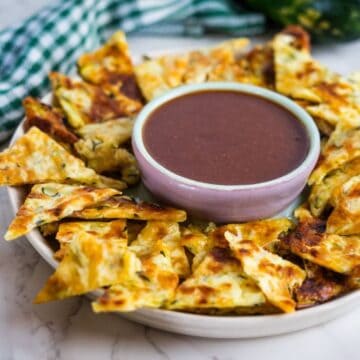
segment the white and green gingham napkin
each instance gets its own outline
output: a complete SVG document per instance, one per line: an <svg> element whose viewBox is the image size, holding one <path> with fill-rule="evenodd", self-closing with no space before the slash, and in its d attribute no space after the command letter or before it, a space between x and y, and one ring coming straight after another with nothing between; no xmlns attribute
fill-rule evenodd
<svg viewBox="0 0 360 360"><path fill-rule="evenodd" d="M21 102L26 95L41 96L49 89L47 75L50 71L71 72L75 67L76 59L84 52L95 48L115 30L122 29L127 32L137 31L142 33L155 34L199 36L206 32L224 32L234 35L248 35L262 33L264 25L263 15L246 12L238 8L234 2L223 0L62 0L53 6L45 8L18 26L11 27L0 32L0 142L5 140L17 125L23 114Z"/></svg>

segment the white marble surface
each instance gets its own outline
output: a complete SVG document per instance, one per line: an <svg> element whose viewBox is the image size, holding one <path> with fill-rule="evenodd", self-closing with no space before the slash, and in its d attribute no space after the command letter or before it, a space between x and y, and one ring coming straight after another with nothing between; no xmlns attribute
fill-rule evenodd
<svg viewBox="0 0 360 360"><path fill-rule="evenodd" d="M2 240L6 227L10 221L12 213L6 192L2 187L0 194L0 360L21 359L27 360L56 359L66 360L79 359L117 359L121 360L154 359L200 359L210 359L214 360L227 359L261 359L294 360L298 359L337 360L342 359L355 360L359 359L358 342L360 338L360 309L354 309L352 313L325 325L285 336L250 340L218 340L202 339L176 335L155 330L129 322L116 315L94 315L91 311L88 300L84 298L72 299L62 302L35 306L30 302L51 272L50 267L44 262L23 238L9 244ZM334 69L345 73L359 69L360 41L349 44L315 49L316 56ZM133 53L145 53L152 50L170 48L191 47L198 44L205 45L220 39L191 40L187 39L156 39L131 37L130 42ZM46 2L46 0L0 0L0 29L10 23L10 17L5 15L4 10L10 9L11 21L20 19Z"/></svg>

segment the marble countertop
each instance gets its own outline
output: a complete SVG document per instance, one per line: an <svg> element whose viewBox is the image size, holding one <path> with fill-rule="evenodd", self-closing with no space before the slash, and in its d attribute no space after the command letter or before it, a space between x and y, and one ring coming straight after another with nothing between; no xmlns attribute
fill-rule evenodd
<svg viewBox="0 0 360 360"><path fill-rule="evenodd" d="M13 215L5 188L0 188L0 360L24 359L28 360L55 359L63 360L82 359L117 359L121 360L156 359L220 360L231 359L266 359L289 360L298 359L337 360L341 359L354 360L359 359L357 343L360 339L360 309L355 309L349 314L327 324L289 335L249 340L215 340L181 336L156 330L130 322L116 315L94 315L91 310L89 301L84 297L43 305L33 305L32 300L51 272L50 268L40 257L24 238L7 244L3 239L3 235ZM314 54L322 61L339 72L346 73L359 69L360 41L343 45L314 48ZM177 48L211 44L222 39L216 38L208 38L199 40L164 38L147 38L132 36L129 40L133 53L141 54L154 50L174 47L174 40ZM23 17L47 1L41 0L11 0L15 5L14 17ZM9 23L3 15L2 9L10 4L10 0L0 0L0 29Z"/></svg>

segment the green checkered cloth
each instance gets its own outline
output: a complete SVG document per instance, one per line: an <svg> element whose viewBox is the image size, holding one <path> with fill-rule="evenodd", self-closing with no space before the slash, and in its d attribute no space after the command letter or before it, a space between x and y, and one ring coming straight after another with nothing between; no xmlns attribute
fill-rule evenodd
<svg viewBox="0 0 360 360"><path fill-rule="evenodd" d="M129 32L138 32L146 34L199 36L207 32L216 33L227 33L233 35L249 35L262 33L265 21L262 15L247 12L237 6L235 2L219 0L61 0L58 4L45 8L18 26L11 27L0 32L0 142L8 138L23 116L22 99L28 95L40 97L49 90L47 74L51 71L70 73L74 71L76 60L81 54L98 46L113 32L119 29Z"/></svg>

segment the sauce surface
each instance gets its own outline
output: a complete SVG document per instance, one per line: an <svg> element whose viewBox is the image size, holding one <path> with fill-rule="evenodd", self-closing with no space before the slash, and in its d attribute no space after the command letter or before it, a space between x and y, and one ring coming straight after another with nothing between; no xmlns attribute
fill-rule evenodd
<svg viewBox="0 0 360 360"><path fill-rule="evenodd" d="M146 149L155 160L174 173L191 179L208 183L226 185L241 185L258 183L270 180L285 175L302 163L309 151L309 141L305 128L295 116L284 108L266 99L252 95L233 91L205 91L182 96L167 102L150 114L143 128L143 138Z"/></svg>

